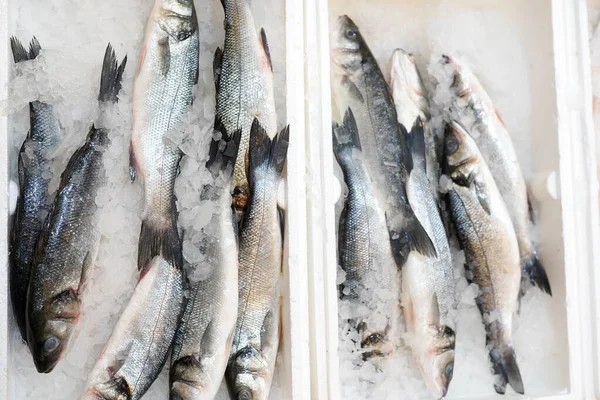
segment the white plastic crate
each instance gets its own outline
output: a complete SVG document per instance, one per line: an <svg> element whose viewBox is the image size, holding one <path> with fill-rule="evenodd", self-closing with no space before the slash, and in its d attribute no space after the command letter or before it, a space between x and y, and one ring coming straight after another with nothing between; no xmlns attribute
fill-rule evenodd
<svg viewBox="0 0 600 400"><path fill-rule="evenodd" d="M600 223L598 216L598 187L594 155L586 5L585 0L563 0L499 1L456 0L456 6L478 10L484 15L491 10L504 13L526 32L528 61L532 77L531 142L534 149L530 179L537 197L541 232L541 255L547 267L554 292L553 304L565 346L555 351L564 352L568 364L568 394L559 394L547 398L567 400L590 400L600 397L600 342L598 322L600 305ZM287 0L286 6L286 42L286 112L292 139L288 157L286 264L283 284L285 296L283 317L282 358L283 383L289 390L287 399L340 399L337 342L336 246L334 208L336 197L331 146L331 113L329 81L329 8L339 12L344 0ZM8 399L12 380L10 360L11 354L7 339L10 317L7 286L7 240L0 240L0 386L0 399ZM414 11L448 2L440 0L355 0L373 7L397 8L398 12L371 23L382 31L401 29L402 18L426 20L426 15ZM7 31L9 12L6 0L0 0L0 52L0 99L4 98L10 62ZM8 188L7 119L0 115L0 187ZM6 189L0 200L0 226L8 227L8 194Z"/></svg>

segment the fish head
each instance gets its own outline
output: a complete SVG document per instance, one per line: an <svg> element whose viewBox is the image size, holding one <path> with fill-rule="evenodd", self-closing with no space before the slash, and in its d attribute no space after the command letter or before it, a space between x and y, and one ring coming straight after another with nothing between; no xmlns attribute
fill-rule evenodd
<svg viewBox="0 0 600 400"><path fill-rule="evenodd" d="M196 14L193 0L156 0L159 4L159 8L157 20L161 29L177 42L181 42L191 37L198 28Z"/></svg>
<svg viewBox="0 0 600 400"><path fill-rule="evenodd" d="M455 334L454 330L444 325L434 324L428 327L428 331L425 337L427 344L425 351L420 352L422 355L419 363L425 383L431 393L440 398L444 397L447 394L448 388L453 376L454 361L455 355Z"/></svg>
<svg viewBox="0 0 600 400"><path fill-rule="evenodd" d="M442 55L442 64L448 65L452 74L452 83L450 88L453 90L458 97L467 97L473 93L478 93L478 95L482 95L483 89L478 79L466 65L457 58L449 55Z"/></svg>
<svg viewBox="0 0 600 400"><path fill-rule="evenodd" d="M446 126L444 142L444 156L446 167L452 180L456 183L462 186L469 186L477 175L480 156L474 141L464 128L457 121L453 121Z"/></svg>
<svg viewBox="0 0 600 400"><path fill-rule="evenodd" d="M60 359L66 349L73 330L80 313L80 302L75 293L69 290L58 295L38 311L29 313L28 318L28 342L34 361L35 365L39 373L48 373L52 371Z"/></svg>
<svg viewBox="0 0 600 400"><path fill-rule="evenodd" d="M228 369L230 372L228 381L232 399L241 400L254 400L267 398L270 386L271 378L271 373L267 363L261 353L255 348L250 345L239 351L237 355Z"/></svg>
<svg viewBox="0 0 600 400"><path fill-rule="evenodd" d="M170 395L170 399L190 399L201 398L204 389L202 382L202 367L198 359L193 354L179 359L171 366L170 373L170 380L171 384Z"/></svg>
<svg viewBox="0 0 600 400"><path fill-rule="evenodd" d="M331 33L331 49L332 65L334 69L346 76L354 72L359 69L362 63L364 49L366 48L366 44L357 26L346 14L338 18Z"/></svg>
<svg viewBox="0 0 600 400"><path fill-rule="evenodd" d="M425 96L425 92L419 72L415 62L414 56L402 49L396 49L393 54L391 68L391 83L392 93L395 104L402 106L398 108L398 120L409 130L419 115L423 119L427 119L428 102Z"/></svg>

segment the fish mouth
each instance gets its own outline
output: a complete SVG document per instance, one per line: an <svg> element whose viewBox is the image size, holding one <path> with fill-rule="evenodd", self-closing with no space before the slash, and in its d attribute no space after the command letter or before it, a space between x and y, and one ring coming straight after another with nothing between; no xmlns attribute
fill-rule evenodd
<svg viewBox="0 0 600 400"><path fill-rule="evenodd" d="M203 386L197 383L183 380L176 380L171 383L170 400L190 400L200 398L204 389Z"/></svg>

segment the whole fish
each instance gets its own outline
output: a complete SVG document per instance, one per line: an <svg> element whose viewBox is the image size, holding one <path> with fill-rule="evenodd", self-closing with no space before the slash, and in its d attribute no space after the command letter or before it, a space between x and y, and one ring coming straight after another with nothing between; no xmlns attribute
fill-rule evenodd
<svg viewBox="0 0 600 400"><path fill-rule="evenodd" d="M203 194L218 204L209 224L204 230L204 236L200 250L205 257L205 261L198 268L202 269L202 277L197 277L198 272L193 269L189 275L190 283L190 295L175 337L171 359L170 380L170 399L193 400L212 400L219 389L227 364L237 317L238 297L238 267L237 230L234 226L234 219L230 189L231 177L241 133L239 129L230 143L222 145L221 164L213 170L214 184L204 188Z"/></svg>
<svg viewBox="0 0 600 400"><path fill-rule="evenodd" d="M452 89L460 101L456 101L456 106L461 115L461 120L469 129L480 151L487 163L507 206L518 239L523 278L547 293L551 295L551 287L545 270L537 255L529 233L530 209L525 181L520 166L511 138L503 121L490 98L477 78L469 69L452 58L444 55L442 62L450 65L453 71L453 79Z"/></svg>
<svg viewBox="0 0 600 400"><path fill-rule="evenodd" d="M197 83L199 56L199 37L197 19L193 1L167 0L155 0L146 28L145 39L139 58L133 92L133 128L130 149L130 169L132 180L138 174L143 178L145 204L138 248L138 269L144 269L157 254L181 268L183 264L180 241L177 229L177 219L174 192L174 185L182 153L176 145L166 142L166 134L184 129L182 122L191 107L193 86Z"/></svg>
<svg viewBox="0 0 600 400"><path fill-rule="evenodd" d="M279 341L280 305L279 280L281 271L283 237L282 227L283 221L277 205L277 197L278 187L286 160L289 136L289 127L285 128L271 140L256 118L251 127L249 153L249 165L250 201L242 223L239 242L239 302L236 325L232 347L226 372L226 380L232 397L239 400L266 400L271 386Z"/></svg>
<svg viewBox="0 0 600 400"><path fill-rule="evenodd" d="M340 115L344 114L348 108L352 109L358 128L364 158L367 169L376 186L380 190L394 256L398 266L402 266L411 250L416 250L425 255L435 256L435 249L431 240L417 219L408 201L405 185L409 173L412 168L412 158L406 144L402 128L399 124L389 88L375 59L354 22L348 16L340 16L332 34L332 83L335 102Z"/></svg>
<svg viewBox="0 0 600 400"><path fill-rule="evenodd" d="M356 317L353 324L361 334L361 345L364 349L363 358L375 355L385 355L393 351L392 343L388 338L393 331L398 317L398 306L400 290L399 272L394 260L387 230L385 214L380 202L377 189L370 177L363 160L358 129L351 109L347 109L342 126L333 125L333 148L335 156L343 172L348 192L339 223L339 231L338 248L340 265L346 273L345 280L341 286L341 298L349 303Z"/></svg>
<svg viewBox="0 0 600 400"><path fill-rule="evenodd" d="M73 330L78 321L80 311L82 290L81 286L90 267L94 264L98 248L100 236L96 226L98 208L96 204L96 197L99 190L106 182L106 175L103 156L110 142L108 129L92 126L85 142L71 157L61 177L60 186L34 253L27 298L27 340L38 372L48 373L54 368L66 348ZM126 59L119 66L113 49L109 44L104 57L99 102L116 102Z"/></svg>
<svg viewBox="0 0 600 400"><path fill-rule="evenodd" d="M450 249L437 201L434 196L426 170L426 148L423 125L419 116L408 136L413 156L414 165L407 184L407 190L409 201L418 218L434 242L438 257L429 257L412 251L402 269L402 305L407 329L412 337L408 340L418 364L425 382L432 394L439 398L444 397L453 376L455 340L455 325L457 309L453 268Z"/></svg>
<svg viewBox="0 0 600 400"><path fill-rule="evenodd" d="M429 106L417 67L412 56L400 48L393 53L391 73L391 85L399 123L411 129L407 136L407 141L412 152L413 167L406 185L409 202L417 217L433 242L438 257L428 257L416 252L411 252L406 263L402 269L402 303L405 320L410 337L408 341L419 366L424 380L432 394L438 398L445 397L453 375L455 339L455 323L457 312L453 267L445 226L442 220L438 204L437 188L431 186L438 181L438 160L435 141L429 123Z"/></svg>
<svg viewBox="0 0 600 400"><path fill-rule="evenodd" d="M223 50L217 48L214 61L215 80L217 96L216 113L216 129L227 135L241 129L242 136L233 176L233 203L240 217L247 206L249 200L248 167L248 154L250 130L254 119L257 119L270 138L277 134L276 125L277 121L274 101L272 64L265 31L261 28L260 37L256 29L249 0L221 0L225 13L225 40ZM211 149L211 160L218 152L218 141L213 141Z"/></svg>
<svg viewBox="0 0 600 400"><path fill-rule="evenodd" d="M509 213L500 192L484 159L470 135L456 121L447 126L445 141L445 158L449 174L454 186L448 193L452 216L459 240L466 256L467 266L473 276L472 281L478 285L479 291L476 301L482 315L486 331L486 341L497 380L494 386L497 392L501 394L505 393L507 382L517 393L524 394L524 388L512 343L512 315L517 311L521 277L518 243Z"/></svg>
<svg viewBox="0 0 600 400"><path fill-rule="evenodd" d="M53 106L39 101L29 102L30 120L30 129L19 153L18 162L18 173L20 190L10 236L10 264L9 275L11 302L13 311L22 339L26 341L27 336L26 325L26 316L27 292L29 284L31 262L37 241L44 225L44 221L50 208L50 194L48 190L48 185L53 175L52 162L53 154L63 137L58 117L55 112ZM35 37L31 41L28 52L23 46L18 39L13 37L10 42L15 63L36 59L41 48L39 43Z"/></svg>
<svg viewBox="0 0 600 400"><path fill-rule="evenodd" d="M127 306L116 325L110 338L90 374L86 390L82 398L88 400L136 400L141 398L159 374L166 360L173 339L183 303L183 278L180 268L157 255L144 271Z"/></svg>

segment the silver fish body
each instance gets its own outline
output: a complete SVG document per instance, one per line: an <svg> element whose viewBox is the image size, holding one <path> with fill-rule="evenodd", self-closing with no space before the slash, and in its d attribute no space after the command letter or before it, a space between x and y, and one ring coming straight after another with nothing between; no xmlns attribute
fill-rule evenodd
<svg viewBox="0 0 600 400"><path fill-rule="evenodd" d="M447 128L445 140L445 159L454 186L448 193L452 216L459 240L465 252L468 268L473 276L472 281L478 285L479 291L476 301L482 315L486 331L486 340L497 381L495 385L496 392L504 394L507 383L511 385L516 392L523 394L524 389L512 343L512 326L513 314L517 311L521 277L518 243L507 207L487 165L473 140L465 130L454 121Z"/></svg>
<svg viewBox="0 0 600 400"><path fill-rule="evenodd" d="M429 115L429 107L419 73L412 56L399 49L394 52L391 73L391 85L399 122L411 130L406 137L412 154L413 167L406 185L410 205L435 246L437 257L428 257L413 251L402 269L402 305L407 329L411 336L409 342L425 382L432 394L439 398L445 396L453 376L456 320L457 308L452 260L448 241L438 205L437 187L432 187L437 181L438 169L436 146L428 119Z"/></svg>
<svg viewBox="0 0 600 400"><path fill-rule="evenodd" d="M100 236L97 227L98 207L96 203L97 193L106 183L106 173L104 165L104 154L110 142L108 129L92 126L85 142L71 157L61 177L60 185L50 212L45 223L44 231L39 238L33 258L27 298L27 340L38 372L50 372L59 360L67 346L72 332L78 321L80 311L82 290L81 286L88 270L94 264L99 244ZM103 64L99 108L104 109L108 104L116 102L126 61L126 57L120 66L117 62L115 53L109 43L106 51Z"/></svg>
<svg viewBox="0 0 600 400"><path fill-rule="evenodd" d="M119 319L110 338L90 374L86 391L81 398L87 400L139 400L149 388L162 369L170 349L180 315L183 301L183 277L180 269L160 256L156 256L144 271L125 310Z"/></svg>
<svg viewBox="0 0 600 400"><path fill-rule="evenodd" d="M469 129L476 143L488 165L507 206L518 240L523 277L550 295L551 289L545 270L537 255L529 233L530 212L526 185L512 140L505 124L490 98L477 78L467 67L461 64L454 58L445 55L442 62L450 64L453 71L453 83L452 87L457 97L456 106L461 116L460 120Z"/></svg>
<svg viewBox="0 0 600 400"><path fill-rule="evenodd" d="M19 152L18 161L19 195L10 235L10 258L9 279L12 309L22 338L26 340L26 300L29 283L31 262L37 241L44 225L44 221L50 208L50 194L48 190L48 185L53 175L52 164L53 153L56 149L63 136L58 118L52 105L35 101L29 104L30 120L30 130ZM38 41L34 38L31 43L28 52L16 38L12 38L11 43L14 59L16 63L22 62L36 58L41 49Z"/></svg>
<svg viewBox="0 0 600 400"><path fill-rule="evenodd" d="M249 154L250 201L242 223L239 242L239 302L236 326L226 374L226 381L233 398L240 399L267 400L271 385L279 342L280 304L279 286L281 270L283 243L280 215L277 205L277 192L287 153L289 128L282 130L272 141L256 119L251 128Z"/></svg>
<svg viewBox="0 0 600 400"><path fill-rule="evenodd" d="M393 251L398 265L402 266L411 250L416 250L426 255L435 255L433 244L414 214L408 202L405 185L409 173L412 168L412 158L406 144L402 128L399 124L389 88L375 59L358 29L351 19L343 15L338 21L332 35L332 84L335 103L339 114L343 115L347 109L351 108L357 123L364 159L370 175L381 194Z"/></svg>
<svg viewBox="0 0 600 400"><path fill-rule="evenodd" d="M198 78L199 38L196 14L193 2L174 0L156 0L146 28L145 39L139 58L133 93L133 127L130 150L132 178L138 175L143 178L145 206L139 242L138 268L142 269L158 254L182 267L181 245L176 226L177 221L174 194L174 185L182 153L176 145L167 142L166 136L172 132L183 129L183 123L192 103L192 90Z"/></svg>
<svg viewBox="0 0 600 400"><path fill-rule="evenodd" d="M223 0L225 15L225 40L223 50L218 49L215 55L215 80L217 91L217 100L216 109L217 127L226 137L241 129L242 135L232 181L235 207L242 212L246 207L249 199L248 168L248 154L250 130L255 117L271 138L276 134L277 121L273 90L273 74L267 39L263 29L258 35L249 1L245 0ZM215 155L218 142L214 141L211 155Z"/></svg>
<svg viewBox="0 0 600 400"><path fill-rule="evenodd" d="M171 359L170 382L170 399L189 400L214 399L222 381L229 357L237 317L238 299L238 266L237 231L232 208L232 199L229 189L233 167L232 163L223 160L221 167L223 176L230 175L226 180L215 176L215 184L204 188L205 195L217 202L217 207L208 226L204 229L205 233L200 250L205 257L205 261L190 271L188 275L190 282L190 294L175 337ZM239 133L234 141L239 142Z"/></svg>
<svg viewBox="0 0 600 400"><path fill-rule="evenodd" d="M353 325L361 334L361 345L364 349L363 358L373 355L385 355L394 351L389 336L394 330L398 316L398 306L400 290L399 271L394 260L388 234L384 210L381 206L377 190L366 169L360 147L359 133L351 109L345 115L343 124L333 128L333 145L334 153L344 175L344 180L348 188L348 193L339 222L338 243L339 262L346 275L341 287L341 300L347 302L357 316ZM365 308L369 311L358 317Z"/></svg>

